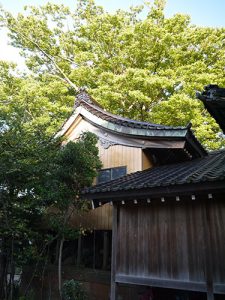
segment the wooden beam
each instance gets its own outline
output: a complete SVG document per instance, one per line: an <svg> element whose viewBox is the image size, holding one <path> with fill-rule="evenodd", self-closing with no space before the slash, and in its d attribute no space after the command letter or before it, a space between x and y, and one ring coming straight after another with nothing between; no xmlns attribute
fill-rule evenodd
<svg viewBox="0 0 225 300"><path fill-rule="evenodd" d="M138 276L122 275L116 275L116 282L119 283L123 284L140 285L150 286L162 288L168 288L186 290L192 291L207 292L207 288L205 282L190 282L192 281L171 280L160 278L142 277Z"/></svg>
<svg viewBox="0 0 225 300"><path fill-rule="evenodd" d="M207 300L214 300L214 296L213 289L212 288L208 288L207 286Z"/></svg>
<svg viewBox="0 0 225 300"><path fill-rule="evenodd" d="M118 204L113 204L113 215L112 234L112 248L111 275L111 291L110 300L116 300L117 298L117 284L115 278L116 274L117 260L117 243L118 237L117 239L118 233L118 213L119 207L116 205Z"/></svg>
<svg viewBox="0 0 225 300"><path fill-rule="evenodd" d="M197 196L210 193L214 195L214 198L216 198L218 194L221 195L225 192L224 180L214 182L208 182L192 184L187 184L177 185L165 187L155 187L142 189L122 190L110 192L105 193L105 192L99 193L101 192L86 194L83 197L86 199L91 199L97 202L97 203L102 200L106 202L111 201L111 202L124 200L125 201L135 199L144 198L148 198L151 194L151 198L166 197L173 197L179 195L180 197L189 195L191 197L192 193L195 192Z"/></svg>
<svg viewBox="0 0 225 300"><path fill-rule="evenodd" d="M216 284L215 282L214 286L214 290L215 294L225 294L225 284Z"/></svg>

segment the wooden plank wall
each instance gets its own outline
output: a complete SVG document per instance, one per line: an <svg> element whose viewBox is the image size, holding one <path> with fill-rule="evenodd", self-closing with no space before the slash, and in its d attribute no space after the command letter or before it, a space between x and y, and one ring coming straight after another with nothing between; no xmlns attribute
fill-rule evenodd
<svg viewBox="0 0 225 300"><path fill-rule="evenodd" d="M102 206L95 209L93 209L88 212L79 215L74 213L71 219L71 225L76 228L82 227L86 229L105 230L111 230L112 228L112 207L110 204L106 204Z"/></svg>
<svg viewBox="0 0 225 300"><path fill-rule="evenodd" d="M103 167L101 168L110 168L122 166L127 166L127 174L145 169L152 166L149 156L144 153L141 148L138 148L121 145L111 145L107 150L102 146L100 142L98 142L99 154L100 160L102 161ZM108 204L83 214L84 215L73 215L72 218L71 223L74 227L81 226L87 228L102 230L107 230L112 229L112 207ZM76 141L80 134L85 131L90 131L96 133L98 132L98 128L89 123L85 120L80 117L78 117L73 124L66 134L68 140ZM96 184L96 180L94 180L93 184Z"/></svg>
<svg viewBox="0 0 225 300"><path fill-rule="evenodd" d="M142 170L143 170L153 167L152 158L151 160L150 154L143 150L142 153Z"/></svg>
<svg viewBox="0 0 225 300"><path fill-rule="evenodd" d="M225 203L222 201L218 202L211 202L209 206L208 207L210 223L210 242L212 246L211 248L212 256L213 260L212 261L213 280L217 283L225 284L225 207L224 209ZM224 199L225 201L225 197L224 195Z"/></svg>
<svg viewBox="0 0 225 300"><path fill-rule="evenodd" d="M120 206L119 211L118 240L117 265L117 274L123 275L154 278L158 278L166 280L175 280L187 282L206 282L207 272L206 267L209 262L207 255L211 252L207 249L207 237L209 241L212 251L211 255L213 270L213 283L224 284L225 280L225 261L224 257L225 249L225 204L220 201L209 203L193 201L184 202L162 203L157 202L153 203L148 206L139 206L135 205L127 206ZM206 206L209 212L209 216L205 219L206 213ZM209 227L208 231L205 222L207 220Z"/></svg>
<svg viewBox="0 0 225 300"><path fill-rule="evenodd" d="M142 170L142 150L139 148L130 147L121 145L114 145L110 147L107 149L105 149L99 145L99 155L101 160L103 164L103 168L111 168L121 166L126 166L127 168L127 173L129 173Z"/></svg>
<svg viewBox="0 0 225 300"><path fill-rule="evenodd" d="M100 158L103 164L103 168L111 168L121 166L127 166L127 173L129 173L142 170L142 169L150 166L151 165L148 161L147 155L142 154L142 148L131 147L122 145L111 145L107 150L102 146L100 142L98 144ZM93 132L97 134L98 130L97 128L83 119L79 117L70 129L66 134L68 140L76 141L80 134L85 131L89 131ZM115 140L117 139L115 134Z"/></svg>
<svg viewBox="0 0 225 300"><path fill-rule="evenodd" d="M115 145L108 148L109 149L105 149L99 144L99 155L101 160L103 164L103 168L109 168L121 166L127 166L127 173L135 172L136 171L142 170L142 151L140 148L136 148L119 145ZM87 213L82 216L77 216L77 218L72 218L74 219L73 223L75 227L77 224L81 224L85 228L90 228L102 230L112 230L112 206L108 204L103 205L103 206L93 210ZM150 164L147 165L147 158L145 158L145 166L150 166Z"/></svg>
<svg viewBox="0 0 225 300"><path fill-rule="evenodd" d="M108 168L122 166L127 166L127 173L135 172L142 169L142 150L138 148L129 147L118 145L111 146L109 149L105 149L99 144L99 155L101 160L103 164L103 168ZM74 227L81 226L85 228L89 228L101 230L112 230L112 209L111 205L107 204L95 209L81 215L73 215L71 223Z"/></svg>

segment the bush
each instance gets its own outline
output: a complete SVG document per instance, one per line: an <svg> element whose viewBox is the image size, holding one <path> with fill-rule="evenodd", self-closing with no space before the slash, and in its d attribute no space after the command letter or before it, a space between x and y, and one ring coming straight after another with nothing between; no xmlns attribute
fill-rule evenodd
<svg viewBox="0 0 225 300"><path fill-rule="evenodd" d="M65 281L62 288L62 292L63 300L87 300L87 293L82 284L74 280L67 280L69 281Z"/></svg>
<svg viewBox="0 0 225 300"><path fill-rule="evenodd" d="M19 297L19 300L34 300L35 298L35 294L33 290L31 290L26 294L28 295Z"/></svg>

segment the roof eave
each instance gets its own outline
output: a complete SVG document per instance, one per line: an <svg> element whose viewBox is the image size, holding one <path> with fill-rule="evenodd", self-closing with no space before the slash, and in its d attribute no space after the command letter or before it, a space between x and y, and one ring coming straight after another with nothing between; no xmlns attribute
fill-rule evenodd
<svg viewBox="0 0 225 300"><path fill-rule="evenodd" d="M207 155L208 155L208 153L202 145L195 136L191 129L188 129L186 136L186 140L188 144L192 150L192 154L193 153L196 155L194 156L195 158L199 157L203 157Z"/></svg>
<svg viewBox="0 0 225 300"><path fill-rule="evenodd" d="M192 183L179 185L162 186L158 187L146 188L125 190L121 190L104 192L87 193L82 194L82 198L91 200L96 201L102 201L103 203L110 202L126 200L140 199L147 198L170 197L182 196L193 193L194 195L199 194L197 195L218 192L225 192L225 181L224 179L220 181L208 181L196 183Z"/></svg>
<svg viewBox="0 0 225 300"><path fill-rule="evenodd" d="M105 120L89 112L89 111L82 107L80 111L81 115L88 121L91 123L108 131L114 132L118 134L129 136L142 137L149 137L170 138L183 138L186 136L188 128L177 128L172 129L164 128L150 128L146 129L140 128L134 128L116 124Z"/></svg>

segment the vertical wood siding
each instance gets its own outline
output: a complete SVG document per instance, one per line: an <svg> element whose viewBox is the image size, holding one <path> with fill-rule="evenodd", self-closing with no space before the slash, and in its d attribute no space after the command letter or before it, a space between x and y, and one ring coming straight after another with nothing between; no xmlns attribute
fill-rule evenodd
<svg viewBox="0 0 225 300"><path fill-rule="evenodd" d="M129 173L142 170L142 153L140 148L129 147L120 145L116 145L112 146L107 149L105 149L99 145L99 152L100 160L101 160L103 164L103 168L111 168L121 166L126 166L127 168L127 173Z"/></svg>
<svg viewBox="0 0 225 300"><path fill-rule="evenodd" d="M71 219L71 226L75 227L76 228L82 227L86 229L105 230L111 230L112 228L112 207L110 204L106 204L102 206L85 213L79 215L74 213Z"/></svg>
<svg viewBox="0 0 225 300"><path fill-rule="evenodd" d="M103 164L103 168L109 168L121 166L127 166L127 173L143 170L141 169L151 166L151 164L146 155L142 154L142 149L140 148L131 147L120 145L113 145L106 149L102 146L100 142L98 144L100 158ZM83 119L79 117L74 123L71 127L66 134L67 140L75 141L79 137L81 133L85 131L96 132L97 128Z"/></svg>
<svg viewBox="0 0 225 300"><path fill-rule="evenodd" d="M111 168L121 166L127 166L127 173L129 173L141 170L151 166L151 164L147 156L142 153L142 149L138 148L125 146L121 145L113 145L106 149L98 141L99 155L101 162L102 160L103 168ZM112 228L112 209L111 205L107 204L95 209L81 215L73 215L71 223L74 227L81 226L85 228L98 229L107 230ZM66 134L67 140L76 141L77 138L79 138L80 134L85 131L95 132L97 128L80 117L74 122L74 123L71 127ZM96 184L96 179L93 183Z"/></svg>
<svg viewBox="0 0 225 300"><path fill-rule="evenodd" d="M145 152L146 151L142 151L142 170L148 169L149 168L153 166L153 165L150 155Z"/></svg>
<svg viewBox="0 0 225 300"><path fill-rule="evenodd" d="M153 203L148 206L120 206L118 233L117 274L142 277L158 278L167 280L178 280L188 282L206 282L208 258L207 239L209 237L210 245L212 250L211 257L213 269L213 279L214 283L225 283L225 261L224 257L225 249L225 207L224 203L219 201L210 203L210 204L203 201L189 201L185 203ZM205 215L206 209L209 209L209 217L206 221ZM208 225L204 224L207 220Z"/></svg>

